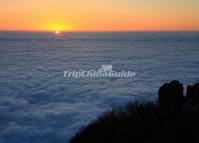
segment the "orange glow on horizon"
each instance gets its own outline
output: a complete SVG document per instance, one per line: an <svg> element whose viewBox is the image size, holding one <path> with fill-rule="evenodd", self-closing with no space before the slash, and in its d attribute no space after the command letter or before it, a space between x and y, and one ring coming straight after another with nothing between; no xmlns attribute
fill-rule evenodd
<svg viewBox="0 0 199 143"><path fill-rule="evenodd" d="M149 0L114 0L104 1L82 0L71 1L59 0L56 1L52 0L45 0L39 1L31 0L12 1L8 0L0 1L0 30L17 31L87 31L199 31L199 19L198 15L199 11L199 1L195 0Z"/></svg>

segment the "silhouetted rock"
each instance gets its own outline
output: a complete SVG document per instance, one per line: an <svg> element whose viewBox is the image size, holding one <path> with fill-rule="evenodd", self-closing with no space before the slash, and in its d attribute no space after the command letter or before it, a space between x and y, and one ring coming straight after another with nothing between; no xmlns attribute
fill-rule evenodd
<svg viewBox="0 0 199 143"><path fill-rule="evenodd" d="M189 104L193 106L199 106L199 83L195 83L195 84L191 86L192 85L188 85L187 88L187 90L186 99L188 103Z"/></svg>
<svg viewBox="0 0 199 143"><path fill-rule="evenodd" d="M161 111L167 114L173 114L175 115L181 112L181 111L184 106L184 101L183 88L183 84L179 83L180 82L175 80L168 83L166 83L162 86L160 88L158 92L158 98Z"/></svg>
<svg viewBox="0 0 199 143"><path fill-rule="evenodd" d="M129 103L128 106L122 108L120 107L104 114L81 130L71 139L70 143L147 143L151 142L156 143L177 143L182 142L199 143L199 137L197 131L199 127L199 106L193 106L193 101L195 105L199 105L199 99L198 95L199 91L199 84L195 84L192 86L188 86L187 92L187 96L188 97L184 98L183 93L183 85L177 81L172 81L161 86L158 93L159 102L139 103L140 102Z"/></svg>

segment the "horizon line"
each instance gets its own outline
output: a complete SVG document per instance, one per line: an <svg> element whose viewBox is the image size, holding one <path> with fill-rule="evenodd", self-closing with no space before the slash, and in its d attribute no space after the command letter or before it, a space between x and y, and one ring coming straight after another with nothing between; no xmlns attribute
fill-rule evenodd
<svg viewBox="0 0 199 143"><path fill-rule="evenodd" d="M132 32L139 33L146 32L147 34L147 32L151 33L149 32L155 32L153 33L158 32L156 33L161 32L199 32L199 30L78 30L80 31L76 30L67 30L69 31L65 30L60 30L61 33L106 33L104 32L109 33L114 33L115 31L115 33L119 32L117 33L122 32L120 33L125 32L123 33L127 32L125 33ZM17 32L32 33L53 33L56 31L48 30L50 31L38 30L0 30L0 32Z"/></svg>

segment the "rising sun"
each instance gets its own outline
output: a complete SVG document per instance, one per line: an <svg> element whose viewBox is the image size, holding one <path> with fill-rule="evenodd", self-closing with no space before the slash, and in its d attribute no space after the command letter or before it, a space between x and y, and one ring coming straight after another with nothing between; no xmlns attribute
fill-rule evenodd
<svg viewBox="0 0 199 143"><path fill-rule="evenodd" d="M61 31L57 30L56 29L55 34L60 34L60 32Z"/></svg>

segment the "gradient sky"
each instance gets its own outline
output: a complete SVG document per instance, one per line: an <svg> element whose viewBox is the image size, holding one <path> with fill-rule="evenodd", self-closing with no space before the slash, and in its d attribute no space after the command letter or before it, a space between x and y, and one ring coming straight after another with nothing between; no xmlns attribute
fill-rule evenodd
<svg viewBox="0 0 199 143"><path fill-rule="evenodd" d="M0 0L0 30L35 31L53 31L57 30L74 31L199 31L199 0Z"/></svg>

